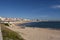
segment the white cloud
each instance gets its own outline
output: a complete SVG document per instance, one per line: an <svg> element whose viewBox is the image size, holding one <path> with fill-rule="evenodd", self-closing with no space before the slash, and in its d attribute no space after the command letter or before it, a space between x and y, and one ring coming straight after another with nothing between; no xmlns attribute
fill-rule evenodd
<svg viewBox="0 0 60 40"><path fill-rule="evenodd" d="M55 5L53 6L51 7L53 8L60 8L60 5Z"/></svg>

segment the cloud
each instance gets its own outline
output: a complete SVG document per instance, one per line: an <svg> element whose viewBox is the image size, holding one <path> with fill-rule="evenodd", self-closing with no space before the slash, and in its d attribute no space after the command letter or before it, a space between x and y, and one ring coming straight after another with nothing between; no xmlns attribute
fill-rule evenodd
<svg viewBox="0 0 60 40"><path fill-rule="evenodd" d="M53 6L51 7L53 8L60 8L60 5L55 5Z"/></svg>

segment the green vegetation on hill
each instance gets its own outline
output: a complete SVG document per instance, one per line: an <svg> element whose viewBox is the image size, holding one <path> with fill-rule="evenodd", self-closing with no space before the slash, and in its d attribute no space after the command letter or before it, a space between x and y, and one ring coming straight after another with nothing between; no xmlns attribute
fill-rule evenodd
<svg viewBox="0 0 60 40"><path fill-rule="evenodd" d="M5 27L2 27L2 30L3 40L24 40L19 34Z"/></svg>
<svg viewBox="0 0 60 40"><path fill-rule="evenodd" d="M0 25L2 26L10 26L12 24L9 25L9 23L1 23Z"/></svg>
<svg viewBox="0 0 60 40"><path fill-rule="evenodd" d="M9 26L9 24L7 23L3 24L6 26Z"/></svg>

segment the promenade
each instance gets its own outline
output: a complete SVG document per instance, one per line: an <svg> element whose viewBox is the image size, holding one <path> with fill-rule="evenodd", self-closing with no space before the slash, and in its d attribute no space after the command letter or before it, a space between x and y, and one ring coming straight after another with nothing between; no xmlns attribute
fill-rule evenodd
<svg viewBox="0 0 60 40"><path fill-rule="evenodd" d="M1 24L0 27L0 40L3 40L1 29Z"/></svg>

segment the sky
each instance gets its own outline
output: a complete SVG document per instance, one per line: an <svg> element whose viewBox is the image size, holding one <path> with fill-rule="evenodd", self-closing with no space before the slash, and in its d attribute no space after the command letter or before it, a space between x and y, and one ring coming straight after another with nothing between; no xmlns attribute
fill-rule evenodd
<svg viewBox="0 0 60 40"><path fill-rule="evenodd" d="M0 16L5 17L12 17L23 18L36 19L49 20L60 20L60 0L0 0Z"/></svg>

